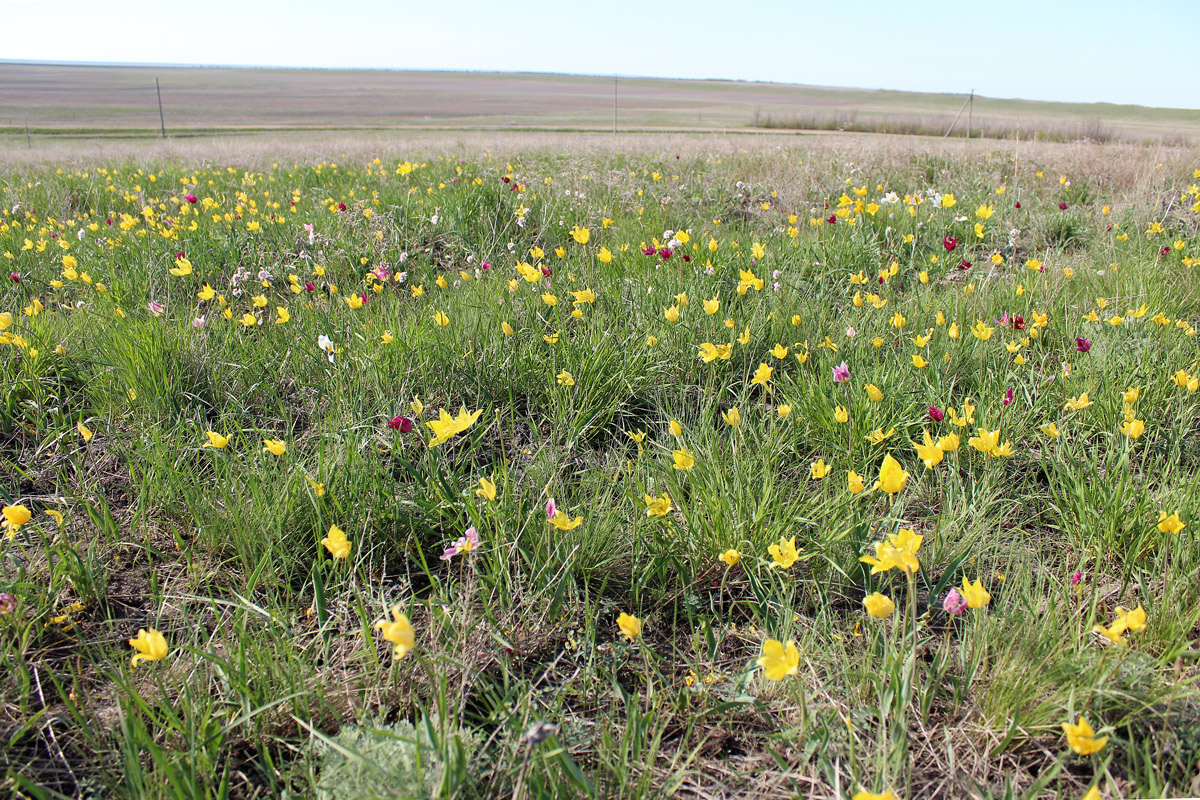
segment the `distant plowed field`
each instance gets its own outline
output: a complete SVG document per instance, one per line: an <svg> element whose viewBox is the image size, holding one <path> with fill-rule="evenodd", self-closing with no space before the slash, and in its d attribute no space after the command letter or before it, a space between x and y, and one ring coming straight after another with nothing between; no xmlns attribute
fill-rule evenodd
<svg viewBox="0 0 1200 800"><path fill-rule="evenodd" d="M154 79L159 79L166 132L173 136L236 132L369 128L510 128L612 130L616 100L616 126L622 130L671 129L722 130L768 126L792 129L941 133L950 128L966 99L964 95L828 88L783 84L544 74L234 68L88 66L0 63L0 136L91 135L157 135L161 131ZM970 113L962 115L954 129L961 136L970 122L974 134L1075 139L1190 140L1200 134L1200 111L1103 104L1067 104L976 97Z"/></svg>

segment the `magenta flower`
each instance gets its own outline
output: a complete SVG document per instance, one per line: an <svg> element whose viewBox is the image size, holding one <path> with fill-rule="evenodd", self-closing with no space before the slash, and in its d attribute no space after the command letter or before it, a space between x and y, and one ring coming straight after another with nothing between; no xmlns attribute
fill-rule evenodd
<svg viewBox="0 0 1200 800"><path fill-rule="evenodd" d="M1089 352L1091 345L1090 340L1078 337L1076 337L1075 340L1077 352L1084 353Z"/></svg>
<svg viewBox="0 0 1200 800"><path fill-rule="evenodd" d="M941 422L944 418L944 412L936 407L937 406L930 405L928 413L928 418L935 422Z"/></svg>
<svg viewBox="0 0 1200 800"><path fill-rule="evenodd" d="M1071 579L1071 586L1074 587L1080 583L1082 579L1082 572L1077 570L1072 574Z"/></svg>
<svg viewBox="0 0 1200 800"><path fill-rule="evenodd" d="M19 272L12 272L9 277L12 282L17 283L21 283L21 277Z"/></svg>
<svg viewBox="0 0 1200 800"><path fill-rule="evenodd" d="M966 598L961 595L957 588L952 588L943 601L943 608L946 613L952 616L956 616L964 612L968 606L968 602Z"/></svg>
<svg viewBox="0 0 1200 800"><path fill-rule="evenodd" d="M551 520L556 515L557 509L554 499L550 498L546 503L545 510L547 520Z"/></svg>
<svg viewBox="0 0 1200 800"><path fill-rule="evenodd" d="M480 542L478 534L474 527L471 527L466 530L465 535L457 540L449 547L445 549L439 559L443 561L450 561L456 555L468 553L478 548Z"/></svg>
<svg viewBox="0 0 1200 800"><path fill-rule="evenodd" d="M835 383L841 383L849 381L850 377L850 374L848 366L844 360L842 363L837 366L832 368L833 379Z"/></svg>
<svg viewBox="0 0 1200 800"><path fill-rule="evenodd" d="M147 306L149 311L155 316L161 316L165 310L165 306L157 301L149 300Z"/></svg>
<svg viewBox="0 0 1200 800"><path fill-rule="evenodd" d="M1008 387L1003 398L1002 403L1003 406L1007 406L1013 402L1013 387Z"/></svg>
<svg viewBox="0 0 1200 800"><path fill-rule="evenodd" d="M199 201L195 194L188 193L190 194L185 195L185 200L190 204L195 204Z"/></svg>
<svg viewBox="0 0 1200 800"><path fill-rule="evenodd" d="M1060 202L1058 206L1060 210L1067 210L1069 206L1068 205L1068 204L1064 202Z"/></svg>

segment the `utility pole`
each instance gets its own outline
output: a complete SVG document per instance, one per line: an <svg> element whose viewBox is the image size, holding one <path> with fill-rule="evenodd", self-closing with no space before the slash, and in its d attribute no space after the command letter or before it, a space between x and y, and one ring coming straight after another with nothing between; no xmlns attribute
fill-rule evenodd
<svg viewBox="0 0 1200 800"><path fill-rule="evenodd" d="M617 133L618 97L618 76L614 74L614 86L613 109L613 135Z"/></svg>
<svg viewBox="0 0 1200 800"><path fill-rule="evenodd" d="M29 129L28 116L26 116L25 121L25 130L27 138L27 148L30 149L32 148L31 134Z"/></svg>
<svg viewBox="0 0 1200 800"><path fill-rule="evenodd" d="M970 93L969 102L967 132L967 139L971 138L971 132L973 112L973 100L974 90L972 89Z"/></svg>
<svg viewBox="0 0 1200 800"><path fill-rule="evenodd" d="M156 86L156 92L158 103L158 107L160 118L160 129L162 138L165 138L165 123L161 99L161 92L159 84L159 80L156 76L155 82Z"/></svg>

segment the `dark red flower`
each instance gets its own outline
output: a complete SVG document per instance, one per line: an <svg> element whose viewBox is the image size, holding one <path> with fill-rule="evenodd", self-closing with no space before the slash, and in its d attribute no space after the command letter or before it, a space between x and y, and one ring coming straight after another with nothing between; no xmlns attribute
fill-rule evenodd
<svg viewBox="0 0 1200 800"><path fill-rule="evenodd" d="M502 180L505 184L510 183L510 178L507 176L503 176Z"/></svg>
<svg viewBox="0 0 1200 800"><path fill-rule="evenodd" d="M657 253L657 249L653 246L649 246L641 251L643 255L649 256L653 256Z"/></svg>
<svg viewBox="0 0 1200 800"><path fill-rule="evenodd" d="M311 292L315 291L315 285L312 281L305 283L305 288L307 292Z"/></svg>
<svg viewBox="0 0 1200 800"><path fill-rule="evenodd" d="M548 278L553 275L553 271L550 267L543 265L541 269L543 276Z"/></svg>
<svg viewBox="0 0 1200 800"><path fill-rule="evenodd" d="M346 206L344 202L339 202L338 205L338 210L340 211L344 211L346 210Z"/></svg>
<svg viewBox="0 0 1200 800"><path fill-rule="evenodd" d="M398 415L388 420L387 425L388 429L398 430L401 426L403 417Z"/></svg>
<svg viewBox="0 0 1200 800"><path fill-rule="evenodd" d="M190 194L185 195L185 200L190 204L195 204L199 201L195 194L188 193Z"/></svg>
<svg viewBox="0 0 1200 800"><path fill-rule="evenodd" d="M935 406L931 405L928 412L928 418L935 422L941 422L944 418L944 412Z"/></svg>
<svg viewBox="0 0 1200 800"><path fill-rule="evenodd" d="M952 251L956 249L958 241L956 237L949 236L945 236L943 240L943 246L946 251Z"/></svg>
<svg viewBox="0 0 1200 800"><path fill-rule="evenodd" d="M1069 206L1068 205L1068 204L1064 202L1060 202L1058 206L1060 210L1067 210Z"/></svg>
<svg viewBox="0 0 1200 800"><path fill-rule="evenodd" d="M1168 246L1163 246L1159 252L1160 256L1165 256L1169 254L1171 248Z"/></svg>
<svg viewBox="0 0 1200 800"><path fill-rule="evenodd" d="M482 270L486 271L490 269L490 263L486 260L482 262L481 266Z"/></svg>
<svg viewBox="0 0 1200 800"><path fill-rule="evenodd" d="M413 428L413 419L406 417L400 417L400 424L399 428L402 433L410 433Z"/></svg>
<svg viewBox="0 0 1200 800"><path fill-rule="evenodd" d="M836 224L837 220L836 214L832 215L829 216L826 221L830 224Z"/></svg>
<svg viewBox="0 0 1200 800"><path fill-rule="evenodd" d="M668 260L672 256L672 252L669 248L663 247L658 250L658 254L663 261Z"/></svg>
<svg viewBox="0 0 1200 800"><path fill-rule="evenodd" d="M969 269L972 265L964 256L958 265L957 264L958 269L963 270Z"/></svg>
<svg viewBox="0 0 1200 800"><path fill-rule="evenodd" d="M685 263L690 262L690 255L685 254L681 256L682 259Z"/></svg>
<svg viewBox="0 0 1200 800"><path fill-rule="evenodd" d="M1007 406L1013 402L1013 387L1008 387L1003 398L1002 403L1003 406Z"/></svg>
<svg viewBox="0 0 1200 800"><path fill-rule="evenodd" d="M1022 208L1021 207L1021 205L1019 201L1018 200L1015 204L1015 208L1018 209Z"/></svg>
<svg viewBox="0 0 1200 800"><path fill-rule="evenodd" d="M1110 232L1113 230L1113 226L1111 224L1107 224L1105 230L1106 232Z"/></svg>
<svg viewBox="0 0 1200 800"><path fill-rule="evenodd" d="M114 223L113 222L112 219L106 219L106 224L110 226Z"/></svg>
<svg viewBox="0 0 1200 800"><path fill-rule="evenodd" d="M21 275L17 272L12 272L9 277L12 282L17 283L21 283Z"/></svg>
<svg viewBox="0 0 1200 800"><path fill-rule="evenodd" d="M1014 317L1013 324L1013 330L1024 330L1025 324L1022 315L1018 314Z"/></svg>
<svg viewBox="0 0 1200 800"><path fill-rule="evenodd" d="M1078 337L1076 337L1075 340L1077 352L1086 353L1090 350L1091 344L1090 340Z"/></svg>

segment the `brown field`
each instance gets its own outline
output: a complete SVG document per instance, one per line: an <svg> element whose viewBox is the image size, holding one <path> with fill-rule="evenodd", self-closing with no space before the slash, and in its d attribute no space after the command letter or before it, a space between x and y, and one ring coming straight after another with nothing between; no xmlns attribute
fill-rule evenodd
<svg viewBox="0 0 1200 800"><path fill-rule="evenodd" d="M154 80L160 80L167 133L172 137L255 132L425 129L486 130L556 129L606 131L612 129L614 81L611 77L544 74L224 68L93 66L0 63L0 139L29 146L31 138L54 136L155 136L160 132ZM617 85L618 127L622 130L747 130L768 123L788 127L933 133L947 129L965 100L963 96L747 82L620 78ZM1200 111L1115 105L1052 103L975 97L972 128L998 135L1019 129L1024 139L1039 133L1061 140L1077 139L1186 142L1200 137Z"/></svg>

